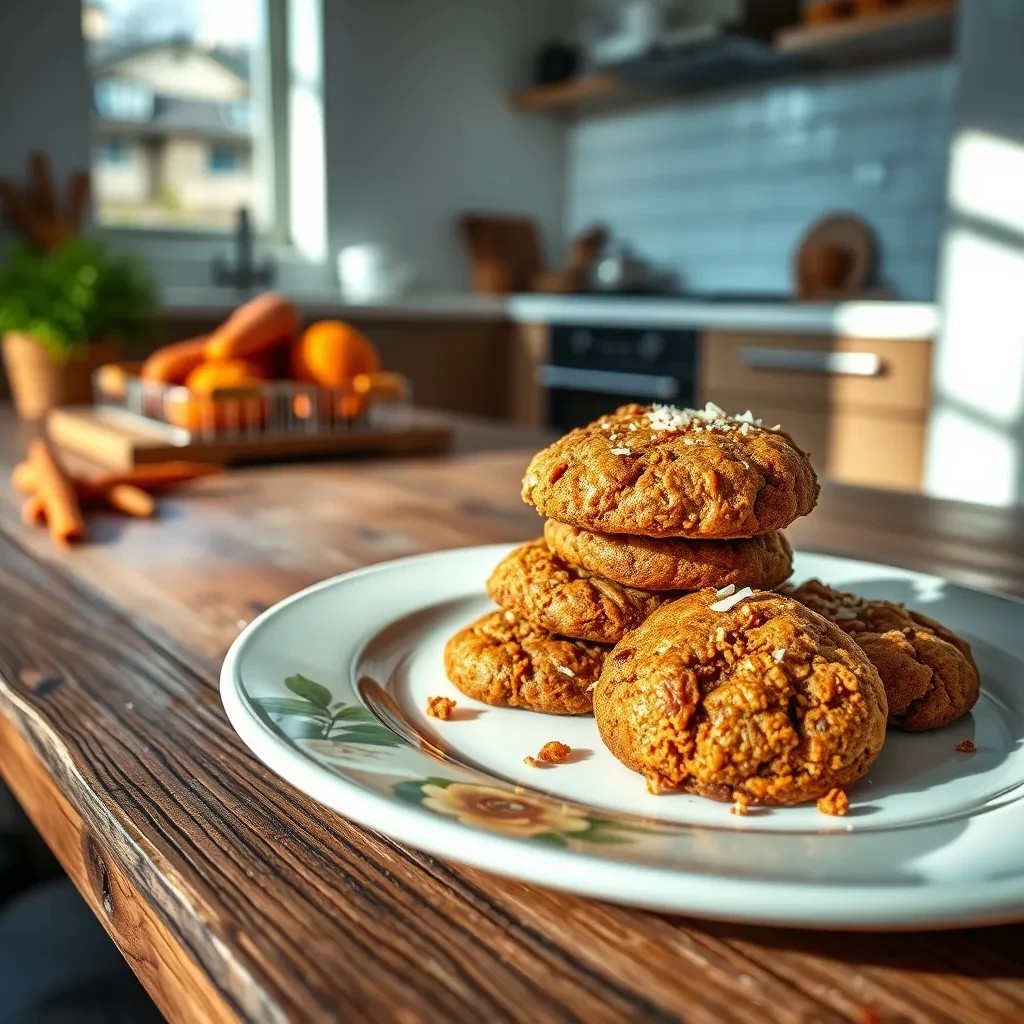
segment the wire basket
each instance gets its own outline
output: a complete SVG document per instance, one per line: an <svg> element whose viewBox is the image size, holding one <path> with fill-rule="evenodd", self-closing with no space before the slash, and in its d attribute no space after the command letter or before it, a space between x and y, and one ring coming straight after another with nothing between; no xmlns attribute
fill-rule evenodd
<svg viewBox="0 0 1024 1024"><path fill-rule="evenodd" d="M388 373L363 375L356 387L328 388L296 381L270 381L241 387L199 392L185 386L144 380L132 364L107 364L92 374L95 405L138 420L165 434L173 444L184 446L200 441L247 440L402 430L410 425L414 417L410 383L403 375Z"/></svg>

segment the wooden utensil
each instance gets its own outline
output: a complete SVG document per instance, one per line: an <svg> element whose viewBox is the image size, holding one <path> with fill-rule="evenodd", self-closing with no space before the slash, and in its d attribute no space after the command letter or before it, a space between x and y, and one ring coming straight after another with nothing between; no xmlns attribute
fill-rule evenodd
<svg viewBox="0 0 1024 1024"><path fill-rule="evenodd" d="M876 258L876 244L873 229L861 218L852 214L839 213L826 216L813 224L804 235L797 249L794 270L797 297L804 300L850 297L864 293L871 283L874 274Z"/></svg>
<svg viewBox="0 0 1024 1024"><path fill-rule="evenodd" d="M52 170L48 157L40 152L33 152L28 156L27 167L28 184L23 187L11 179L0 179L0 207L6 217L32 244L45 251L53 251L69 238L79 233L89 194L89 177L85 171L76 171L71 174L63 197L59 195L54 183Z"/></svg>
<svg viewBox="0 0 1024 1024"><path fill-rule="evenodd" d="M543 263L539 230L534 218L488 214L468 213L461 216L459 225L469 253L473 286L476 291L488 294L502 294L513 291L525 291L536 274L542 269Z"/></svg>

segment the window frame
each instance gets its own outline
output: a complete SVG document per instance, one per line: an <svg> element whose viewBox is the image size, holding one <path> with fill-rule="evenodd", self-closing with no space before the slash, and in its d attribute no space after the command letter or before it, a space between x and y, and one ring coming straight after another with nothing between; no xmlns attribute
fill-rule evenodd
<svg viewBox="0 0 1024 1024"><path fill-rule="evenodd" d="M266 177L267 186L251 212L254 233L258 241L277 256L291 256L289 157L288 0L259 0L263 7L266 36L260 60L254 67L252 98L261 115L253 120L253 174ZM233 229L190 225L181 228L168 226L105 225L93 219L93 232L118 248L130 248L144 257L157 269L164 261L182 262L177 252L190 252L195 262L205 264L233 238Z"/></svg>

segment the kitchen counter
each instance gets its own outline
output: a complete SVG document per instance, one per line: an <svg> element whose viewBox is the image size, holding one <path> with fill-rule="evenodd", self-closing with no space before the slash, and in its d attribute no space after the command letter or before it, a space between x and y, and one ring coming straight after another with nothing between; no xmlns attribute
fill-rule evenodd
<svg viewBox="0 0 1024 1024"><path fill-rule="evenodd" d="M366 303L345 303L338 290L300 291L281 287L307 319L342 317L353 319L481 319L499 321L508 319L508 300L501 296L485 296L466 293L438 293L412 294L384 302ZM194 319L201 320L226 317L239 305L258 293L219 288L165 288L163 294L163 306L168 315L177 321Z"/></svg>
<svg viewBox="0 0 1024 1024"><path fill-rule="evenodd" d="M837 303L720 303L671 298L515 295L507 300L509 315L516 322L562 323L585 323L590 326L623 326L661 329L682 328L817 334L836 334L871 339L876 338L916 340L935 338L939 324L938 310L934 304L891 301L856 301Z"/></svg>
<svg viewBox="0 0 1024 1024"><path fill-rule="evenodd" d="M555 324L576 323L592 326L622 326L661 329L683 328L841 335L864 338L930 340L938 333L939 315L935 303L888 301L855 301L836 303L786 303L704 302L679 298L519 294L505 297L454 293L414 294L379 303L347 304L336 291L288 292L307 318L341 317L356 320L393 319L484 320ZM223 318L248 296L226 289L179 289L165 291L165 308L175 320Z"/></svg>

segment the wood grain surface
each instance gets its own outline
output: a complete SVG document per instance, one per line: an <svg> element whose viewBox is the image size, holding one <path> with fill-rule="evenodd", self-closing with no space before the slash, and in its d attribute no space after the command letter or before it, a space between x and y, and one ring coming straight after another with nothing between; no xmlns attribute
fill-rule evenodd
<svg viewBox="0 0 1024 1024"><path fill-rule="evenodd" d="M0 487L0 770L169 1021L596 1021L779 1022L802 1021L1011 1021L1024 1019L1024 925L909 936L818 933L708 923L623 908L546 891L443 862L356 826L298 794L257 763L236 739L221 710L215 682L220 659L241 626L268 605L309 582L363 564L427 550L536 536L541 522L518 498L518 478L540 435L478 426L460 428L453 455L420 459L255 467L198 482L165 501L155 523L94 518L90 543L65 553L53 550L45 534L19 525L15 497ZM820 508L791 531L798 545L934 571L959 581L1024 594L1024 519L1012 512L843 488L826 488ZM6 472L21 450L22 437L0 416L0 471Z"/></svg>

